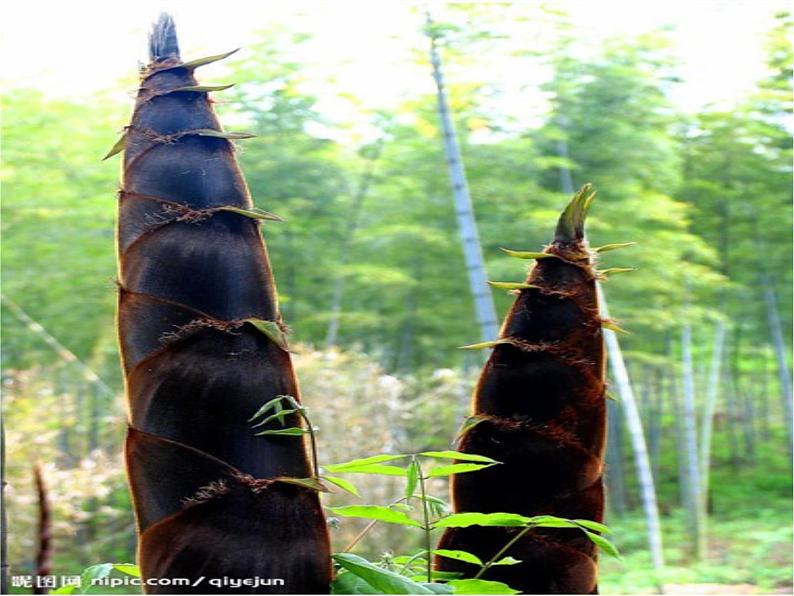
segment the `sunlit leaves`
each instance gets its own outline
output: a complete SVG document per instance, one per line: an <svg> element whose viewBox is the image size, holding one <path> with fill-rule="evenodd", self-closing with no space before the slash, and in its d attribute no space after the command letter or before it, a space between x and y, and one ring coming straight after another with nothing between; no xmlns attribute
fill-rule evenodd
<svg viewBox="0 0 794 596"><path fill-rule="evenodd" d="M389 507L372 505L352 505L350 506L332 507L328 509L335 515L342 517L354 517L374 520L382 522L415 527L421 527L421 524L411 518L405 513Z"/></svg>

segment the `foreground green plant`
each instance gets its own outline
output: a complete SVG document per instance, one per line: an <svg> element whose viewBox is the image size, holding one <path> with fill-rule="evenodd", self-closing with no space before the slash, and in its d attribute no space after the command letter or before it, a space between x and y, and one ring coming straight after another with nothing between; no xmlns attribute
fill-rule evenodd
<svg viewBox="0 0 794 596"><path fill-rule="evenodd" d="M581 519L567 519L546 515L530 517L509 513L450 513L446 502L427 493L427 481L432 478L475 472L502 464L490 457L449 450L402 454L384 454L326 466L325 471L343 474L368 474L404 477L405 481L404 496L389 505L352 505L327 508L335 516L367 519L371 521L341 553L334 554L333 558L339 569L332 586L332 594L516 594L520 592L503 582L482 579L483 574L494 567L518 565L521 561L505 554L516 542L533 530L541 528L577 530L610 555L619 556L613 544L601 535L610 531L601 523ZM400 525L423 533L424 548L409 555L388 555L375 563L350 552L378 522ZM434 547L433 531L441 529L474 527L511 528L516 534L486 559L465 550ZM432 564L433 557L441 557L471 566L471 577L464 578L462 572L434 570Z"/></svg>

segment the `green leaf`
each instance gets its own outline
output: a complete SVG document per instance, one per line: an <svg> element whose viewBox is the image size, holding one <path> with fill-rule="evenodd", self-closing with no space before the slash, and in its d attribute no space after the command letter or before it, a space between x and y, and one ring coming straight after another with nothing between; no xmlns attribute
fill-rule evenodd
<svg viewBox="0 0 794 596"><path fill-rule="evenodd" d="M458 579L451 580L446 584L453 588L455 594L476 594L480 595L497 594L519 594L520 592L511 588L506 584L494 581L478 579Z"/></svg>
<svg viewBox="0 0 794 596"><path fill-rule="evenodd" d="M412 555L398 555L391 558L392 562L397 565L405 565L410 562L418 566L421 565L426 565L427 559L419 556L420 554L423 555L428 551L425 550L421 550Z"/></svg>
<svg viewBox="0 0 794 596"><path fill-rule="evenodd" d="M123 151L126 146L127 134L125 131L112 147L109 151L102 159L102 161L106 160L115 155Z"/></svg>
<svg viewBox="0 0 794 596"><path fill-rule="evenodd" d="M343 517L353 517L373 520L407 526L416 527L421 527L421 524L404 513L384 506L368 505L354 505L350 506L332 507L327 508L336 515Z"/></svg>
<svg viewBox="0 0 794 596"><path fill-rule="evenodd" d="M571 520L578 525L587 529L602 533L603 534L611 534L611 531L609 527L601 523L590 520L580 519Z"/></svg>
<svg viewBox="0 0 794 596"><path fill-rule="evenodd" d="M92 586L92 580L98 580L106 578L110 574L113 569L113 563L104 563L91 566L82 571L80 588L84 593L88 593Z"/></svg>
<svg viewBox="0 0 794 596"><path fill-rule="evenodd" d="M609 244L594 248L593 251L597 253L601 253L615 250L631 246L636 245L636 242L626 242L624 243L619 243Z"/></svg>
<svg viewBox="0 0 794 596"><path fill-rule="evenodd" d="M532 520L532 518L512 513L488 513L468 512L452 514L439 520L433 524L433 528L458 527L467 527L475 525L488 526L513 527L520 527L527 526Z"/></svg>
<svg viewBox="0 0 794 596"><path fill-rule="evenodd" d="M335 562L344 568L365 580L368 584L383 594L430 594L435 593L426 587L394 572L379 568L362 557L348 553L338 553L331 556Z"/></svg>
<svg viewBox="0 0 794 596"><path fill-rule="evenodd" d="M234 86L233 82L232 84L218 85L213 86L211 85L207 85L185 86L176 88L168 91L167 93L186 92L191 92L202 93L226 90Z"/></svg>
<svg viewBox="0 0 794 596"><path fill-rule="evenodd" d="M485 565L480 558L473 554L462 550L438 549L433 551L435 555L481 566Z"/></svg>
<svg viewBox="0 0 794 596"><path fill-rule="evenodd" d="M191 70L218 61L222 60L230 56L240 50L237 48L228 52L196 59L162 70L166 70L176 68L185 68Z"/></svg>
<svg viewBox="0 0 794 596"><path fill-rule="evenodd" d="M331 583L331 594L349 595L376 594L381 594L382 592L373 587L361 577L349 571L341 571Z"/></svg>
<svg viewBox="0 0 794 596"><path fill-rule="evenodd" d="M263 420L252 426L252 428L263 426L272 421L278 419L283 426L285 416L300 411L295 409L281 409L280 404L276 407L277 411L273 414L264 418Z"/></svg>
<svg viewBox="0 0 794 596"><path fill-rule="evenodd" d="M587 530L583 530L590 540L608 555L621 560L621 555L615 546L608 539Z"/></svg>
<svg viewBox="0 0 794 596"><path fill-rule="evenodd" d="M532 525L537 527L554 528L579 528L578 524L571 520L549 515L542 515L538 516L534 516L530 518Z"/></svg>
<svg viewBox="0 0 794 596"><path fill-rule="evenodd" d="M236 140L252 138L256 137L257 135L248 132L238 131L239 132L231 131L222 131L211 129L197 129L189 132L193 134L200 136L225 139L230 140Z"/></svg>
<svg viewBox="0 0 794 596"><path fill-rule="evenodd" d="M53 590L49 590L49 594L73 594L76 589L76 585L65 585Z"/></svg>
<svg viewBox="0 0 794 596"><path fill-rule="evenodd" d="M376 464L408 457L411 455L409 454L383 454L364 458L356 459L345 462L324 466L325 469L332 472L344 472L352 468L357 468L371 464Z"/></svg>
<svg viewBox="0 0 794 596"><path fill-rule="evenodd" d="M310 430L299 427L289 427L291 428L280 429L266 430L255 434L255 436L263 436L267 435L278 436L300 436L309 434Z"/></svg>
<svg viewBox="0 0 794 596"><path fill-rule="evenodd" d="M428 504L431 513L435 516L443 516L448 514L450 510L449 504L443 500L431 495L417 495L414 497L422 500Z"/></svg>
<svg viewBox="0 0 794 596"><path fill-rule="evenodd" d="M612 392L606 391L605 393L605 397L610 400L617 402L620 402L619 398L615 396Z"/></svg>
<svg viewBox="0 0 794 596"><path fill-rule="evenodd" d="M510 256L521 259L533 259L556 258L560 258L555 255L549 253L534 251L516 251L504 248L501 248L501 250Z"/></svg>
<svg viewBox="0 0 794 596"><path fill-rule="evenodd" d="M260 407L247 421L250 422L261 416L271 409L281 405L280 403L286 396L277 396L270 400Z"/></svg>
<svg viewBox="0 0 794 596"><path fill-rule="evenodd" d="M491 563L491 566L504 565L513 565L521 563L522 561L510 556L502 558L495 562Z"/></svg>
<svg viewBox="0 0 794 596"><path fill-rule="evenodd" d="M414 510L414 507L406 503L399 502L395 502L388 505L390 508L401 511L406 512L410 512Z"/></svg>
<svg viewBox="0 0 794 596"><path fill-rule="evenodd" d="M341 470L331 470L338 473L350 473L367 474L391 476L405 476L405 468L396 466L377 464L370 464L363 466Z"/></svg>
<svg viewBox="0 0 794 596"><path fill-rule="evenodd" d="M460 578L464 575L462 572L441 571L437 570L431 570L431 576L434 581L447 581ZM425 582L427 578L426 572L422 574L412 577L415 581ZM451 588L450 591L451 594Z"/></svg>
<svg viewBox="0 0 794 596"><path fill-rule="evenodd" d="M361 496L357 488L350 482L344 479L332 476L324 475L321 478L342 489L356 496Z"/></svg>
<svg viewBox="0 0 794 596"><path fill-rule="evenodd" d="M419 476L419 468L416 460L412 459L408 467L405 472L406 476L406 482L405 495L406 499L410 499L412 497L420 479Z"/></svg>
<svg viewBox="0 0 794 596"><path fill-rule="evenodd" d="M141 573L138 565L130 563L119 563L117 564L113 564L113 569L120 572L133 577L141 577Z"/></svg>
<svg viewBox="0 0 794 596"><path fill-rule="evenodd" d="M494 464L501 463L489 457L481 455L461 452L452 450L446 450L444 451L428 451L419 453L418 455L435 458L446 459L450 459L462 461L478 462Z"/></svg>
<svg viewBox="0 0 794 596"><path fill-rule="evenodd" d="M272 213L257 208L249 209L245 209L233 206L223 206L218 208L218 210L230 212L245 216L254 219L284 222L283 218Z"/></svg>
<svg viewBox="0 0 794 596"><path fill-rule="evenodd" d="M287 335L276 322L260 319L250 318L243 321L253 325L258 331L259 331L265 335L283 350L285 351L289 351Z"/></svg>
<svg viewBox="0 0 794 596"><path fill-rule="evenodd" d="M498 462L485 464L467 463L455 464L437 467L430 470L427 477L451 476L450 475L476 471L496 465Z"/></svg>
<svg viewBox="0 0 794 596"><path fill-rule="evenodd" d="M426 588L435 594L453 594L454 592L452 587L444 583L429 583L419 581L420 585ZM440 578L438 574L439 572L435 572L431 574L433 579L435 580Z"/></svg>
<svg viewBox="0 0 794 596"><path fill-rule="evenodd" d="M488 284L495 288L510 290L536 289L540 286L521 282L507 282L487 281Z"/></svg>
<svg viewBox="0 0 794 596"><path fill-rule="evenodd" d="M274 481L296 485L320 492L330 492L330 490L321 482L316 478L311 477L305 478L299 478L283 476L274 478Z"/></svg>

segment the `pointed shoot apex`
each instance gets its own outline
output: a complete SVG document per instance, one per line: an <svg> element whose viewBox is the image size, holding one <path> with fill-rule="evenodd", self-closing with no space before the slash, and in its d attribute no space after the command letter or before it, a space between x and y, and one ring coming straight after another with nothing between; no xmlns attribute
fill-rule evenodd
<svg viewBox="0 0 794 596"><path fill-rule="evenodd" d="M180 59L179 49L174 20L168 13L162 12L158 19L153 25L149 40L149 50L151 62L163 62L169 59Z"/></svg>
<svg viewBox="0 0 794 596"><path fill-rule="evenodd" d="M596 194L592 189L592 185L588 183L583 186L573 197L559 218L554 241L560 243L569 243L582 240L584 236L584 224L589 207Z"/></svg>

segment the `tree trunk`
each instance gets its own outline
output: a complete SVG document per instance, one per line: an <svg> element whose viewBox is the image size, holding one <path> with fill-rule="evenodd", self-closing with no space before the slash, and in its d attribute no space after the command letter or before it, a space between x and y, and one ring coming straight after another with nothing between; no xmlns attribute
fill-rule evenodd
<svg viewBox="0 0 794 596"><path fill-rule="evenodd" d="M635 466L637 471L643 508L645 515L650 553L655 574L655 582L661 594L663 589L662 582L664 561L660 520L653 477L641 421L628 373L617 336L612 330L604 329L604 336L612 374L621 405L625 413L627 424L634 452ZM609 318L608 306L603 292L599 289L601 315L604 320Z"/></svg>
<svg viewBox="0 0 794 596"><path fill-rule="evenodd" d="M608 433L605 477L607 485L607 492L609 507L609 513L621 518L626 512L626 496L624 468L624 460L622 450L622 422L619 404L610 400L607 404L608 418Z"/></svg>
<svg viewBox="0 0 794 596"><path fill-rule="evenodd" d="M698 464L697 425L692 348L691 325L688 320L684 324L682 332L682 370L683 392L683 427L686 462L688 495L687 499L688 525L693 553L698 561L705 557L706 541L701 514L701 485Z"/></svg>
<svg viewBox="0 0 794 596"><path fill-rule="evenodd" d="M757 380L755 384L758 388L760 429L761 429L761 439L765 442L769 440L770 436L770 414L769 391L769 378L767 350L765 345L761 352L761 370L759 371Z"/></svg>
<svg viewBox="0 0 794 596"><path fill-rule="evenodd" d="M458 222L471 293L474 301L477 322L482 342L494 339L498 332L498 323L492 294L487 279L480 240L459 145L447 99L441 60L437 45L437 37L433 29L434 24L428 11L426 16L427 26L427 34L430 40L430 56L437 93L438 112L442 130L444 145L455 204L456 215Z"/></svg>
<svg viewBox="0 0 794 596"><path fill-rule="evenodd" d="M699 468L701 483L699 507L703 534L708 536L708 525L711 457L714 416L719 395L722 365L726 334L726 326L725 321L721 316L716 323L715 337L713 345L703 414L701 435Z"/></svg>
<svg viewBox="0 0 794 596"><path fill-rule="evenodd" d="M792 389L790 373L781 323L779 315L776 296L768 277L765 273L762 280L765 303L767 308L767 315L777 364L780 387L781 397L787 434L787 449L791 459L792 454L794 435L794 410L792 406Z"/></svg>
<svg viewBox="0 0 794 596"><path fill-rule="evenodd" d="M653 477L658 480L659 476L660 458L663 419L664 413L664 404L669 395L665 390L665 380L660 369L655 366L653 370L654 388L652 395L653 399L653 409L650 424L648 431L648 446L652 469Z"/></svg>

